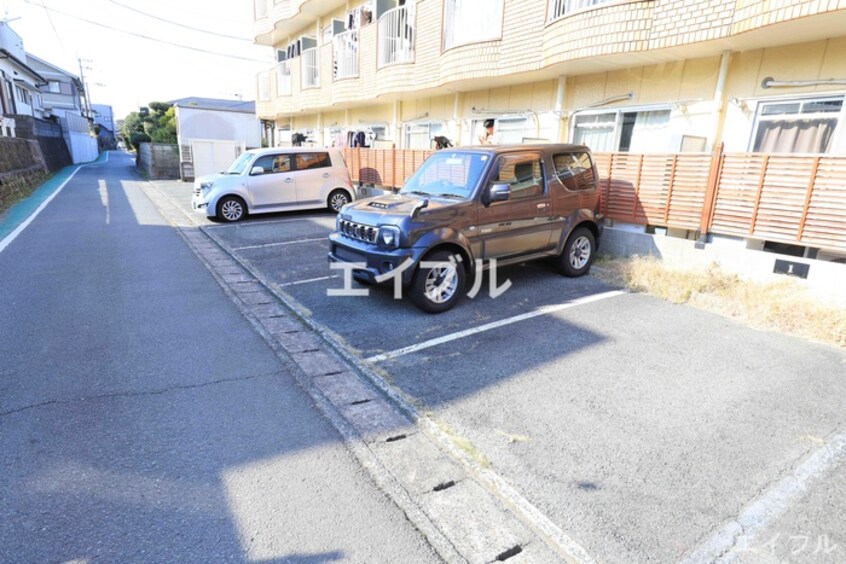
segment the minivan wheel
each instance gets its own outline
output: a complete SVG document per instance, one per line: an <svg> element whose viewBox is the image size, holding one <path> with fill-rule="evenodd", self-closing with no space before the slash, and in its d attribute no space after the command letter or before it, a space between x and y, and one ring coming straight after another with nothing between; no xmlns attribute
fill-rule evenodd
<svg viewBox="0 0 846 564"><path fill-rule="evenodd" d="M589 270L593 260L596 247L595 238L592 232L587 227L579 227L572 232L565 245L562 253L558 259L560 269L566 276L573 277L577 277L586 274Z"/></svg>
<svg viewBox="0 0 846 564"><path fill-rule="evenodd" d="M217 212L217 217L225 222L236 222L242 220L246 215L246 204L242 199L236 196L227 196L218 201Z"/></svg>
<svg viewBox="0 0 846 564"><path fill-rule="evenodd" d="M327 204L330 210L337 212L339 212L344 205L348 204L351 200L349 193L344 190L338 189L331 192L327 200Z"/></svg>
<svg viewBox="0 0 846 564"><path fill-rule="evenodd" d="M463 293L466 279L466 273L462 264L457 262L454 255L446 251L438 251L426 257L422 262L429 263L438 263L437 266L425 267L421 265L415 273L410 288L412 302L420 309L428 313L442 313L452 308L458 301Z"/></svg>

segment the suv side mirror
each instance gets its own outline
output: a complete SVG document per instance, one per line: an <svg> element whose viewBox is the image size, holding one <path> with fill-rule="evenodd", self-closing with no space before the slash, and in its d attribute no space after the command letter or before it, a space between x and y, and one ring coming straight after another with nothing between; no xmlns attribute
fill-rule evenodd
<svg viewBox="0 0 846 564"><path fill-rule="evenodd" d="M251 170L250 175L260 175L264 174L264 170L263 167L259 166L254 166Z"/></svg>
<svg viewBox="0 0 846 564"><path fill-rule="evenodd" d="M493 184L490 189L489 196L489 201L492 202L502 201L506 201L510 199L511 191L511 185L503 183L498 184Z"/></svg>

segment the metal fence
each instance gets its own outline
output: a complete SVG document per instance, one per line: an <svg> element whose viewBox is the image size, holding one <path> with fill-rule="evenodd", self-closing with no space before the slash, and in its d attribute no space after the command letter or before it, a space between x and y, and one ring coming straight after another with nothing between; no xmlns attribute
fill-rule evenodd
<svg viewBox="0 0 846 564"><path fill-rule="evenodd" d="M611 219L635 224L674 228L808 246L846 252L846 156L743 153L718 153L641 154L625 153L595 153L594 158L599 173L603 212ZM346 148L344 154L353 181L385 187L400 187L433 151L422 150L374 149Z"/></svg>

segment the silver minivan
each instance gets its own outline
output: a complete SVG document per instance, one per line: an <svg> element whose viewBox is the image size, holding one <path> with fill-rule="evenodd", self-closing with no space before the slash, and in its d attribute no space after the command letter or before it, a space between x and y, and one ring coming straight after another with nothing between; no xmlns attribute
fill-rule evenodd
<svg viewBox="0 0 846 564"><path fill-rule="evenodd" d="M273 148L252 150L242 153L225 172L202 177L195 179L192 206L195 211L226 222L237 222L250 214L266 213L293 210L328 208L337 212L346 204L354 200L355 191L342 155L337 149L293 148Z"/></svg>

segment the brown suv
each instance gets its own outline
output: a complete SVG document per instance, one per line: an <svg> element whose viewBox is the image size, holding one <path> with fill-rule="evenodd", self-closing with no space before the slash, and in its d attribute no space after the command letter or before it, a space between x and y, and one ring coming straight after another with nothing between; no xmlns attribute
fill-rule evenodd
<svg viewBox="0 0 846 564"><path fill-rule="evenodd" d="M492 258L500 266L542 258L553 258L566 276L581 276L589 270L603 227L596 169L587 146L551 144L479 147L438 151L428 158L397 193L347 204L338 215L336 229L330 236L329 261L353 263L354 278L365 283L386 282L399 268L401 279L413 302L424 311L435 313L451 309L464 292L467 279L490 267Z"/></svg>

